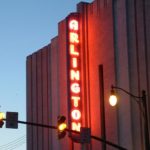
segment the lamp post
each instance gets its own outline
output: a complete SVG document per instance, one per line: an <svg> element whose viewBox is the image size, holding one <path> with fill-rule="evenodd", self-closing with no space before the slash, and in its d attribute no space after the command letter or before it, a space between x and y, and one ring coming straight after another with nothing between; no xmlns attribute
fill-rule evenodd
<svg viewBox="0 0 150 150"><path fill-rule="evenodd" d="M109 99L110 105L115 106L117 103L117 98L115 94L115 90L113 89L117 89L122 91L132 97L138 99L139 104L138 102L139 105L141 102L144 110L144 129L145 145L145 150L150 150L149 136L148 121L147 108L146 97L146 93L143 89L142 94L142 96L136 96L129 92L119 87L115 86L112 85L111 88L111 95Z"/></svg>

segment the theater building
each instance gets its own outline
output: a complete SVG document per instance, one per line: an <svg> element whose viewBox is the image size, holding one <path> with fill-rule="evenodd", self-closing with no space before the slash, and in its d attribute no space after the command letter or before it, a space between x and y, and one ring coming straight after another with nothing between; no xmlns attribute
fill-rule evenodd
<svg viewBox="0 0 150 150"><path fill-rule="evenodd" d="M150 29L150 0L95 0L91 3L82 2L77 5L76 12L71 13L58 23L58 35L52 39L48 45L27 56L27 121L37 123L57 126L57 116L62 115L66 116L66 121L70 130L80 131L80 127L87 127L91 129L91 134L131 150L145 150L143 115L143 108L136 102L134 98L123 92L118 90L119 100L119 104L115 107L111 107L108 101L112 84L122 88L137 96L141 96L143 88L146 92L146 96L148 113L148 122L150 118ZM53 129L49 129L40 127L27 126L27 150L107 150L112 150L116 148L96 140L92 139L89 144L80 144L74 135L66 135L64 139L59 140L57 136L57 131Z"/></svg>

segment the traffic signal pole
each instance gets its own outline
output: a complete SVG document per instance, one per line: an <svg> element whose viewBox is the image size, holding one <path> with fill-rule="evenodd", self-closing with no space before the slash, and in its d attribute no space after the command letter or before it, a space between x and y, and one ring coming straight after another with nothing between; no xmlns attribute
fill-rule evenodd
<svg viewBox="0 0 150 150"><path fill-rule="evenodd" d="M127 149L118 145L111 142L98 137L91 135L91 139L92 138L98 141L102 142L115 148L119 150L127 150ZM21 124L29 125L34 126L43 127L44 128L57 129L58 131L58 127L57 126L47 125L36 123L31 122L21 121L18 120L17 122ZM66 131L71 133L80 134L80 132L69 129L65 129ZM3 121L7 121L7 119L3 119Z"/></svg>
<svg viewBox="0 0 150 150"><path fill-rule="evenodd" d="M31 122L21 121L18 120L17 122L21 124L29 125L34 126L42 127L46 128L57 129L57 127L55 126L47 125L36 123ZM7 119L4 119L2 120L7 121Z"/></svg>

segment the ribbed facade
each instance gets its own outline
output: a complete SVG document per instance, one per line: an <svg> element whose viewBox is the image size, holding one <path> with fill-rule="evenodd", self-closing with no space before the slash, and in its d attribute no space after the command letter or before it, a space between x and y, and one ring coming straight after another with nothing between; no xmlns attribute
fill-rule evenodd
<svg viewBox="0 0 150 150"><path fill-rule="evenodd" d="M128 95L118 90L119 100L119 105L116 107L111 107L108 101L112 84L120 87L138 96L141 96L143 88L146 92L148 115L149 120L150 118L150 34L150 0L96 0L91 3L80 2L77 6L77 13L79 16L80 32L79 36L80 48L80 65L81 71L80 75L81 83L81 100L82 126L91 128L91 134L98 137L105 139L128 149L129 150L144 150L144 130L142 114L143 113L136 101ZM70 124L70 109L68 86L68 64L69 60L68 49L68 17L73 14L70 14L58 24L58 36L52 39L49 45L46 46L27 57L27 121L37 123L53 125L57 125L57 115L65 115L67 118L67 123ZM67 135L63 140L58 140L57 136L57 132L58 131L39 127L27 126L27 150L34 150L107 150L105 149L113 150L114 148L92 139L90 144L81 144L73 142Z"/></svg>

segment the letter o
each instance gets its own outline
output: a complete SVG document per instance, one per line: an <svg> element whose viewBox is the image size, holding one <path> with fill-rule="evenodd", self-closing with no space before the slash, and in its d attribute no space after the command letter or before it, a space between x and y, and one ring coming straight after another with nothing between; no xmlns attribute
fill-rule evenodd
<svg viewBox="0 0 150 150"><path fill-rule="evenodd" d="M72 118L75 120L79 120L81 117L81 112L78 110L73 110L71 114Z"/></svg>

